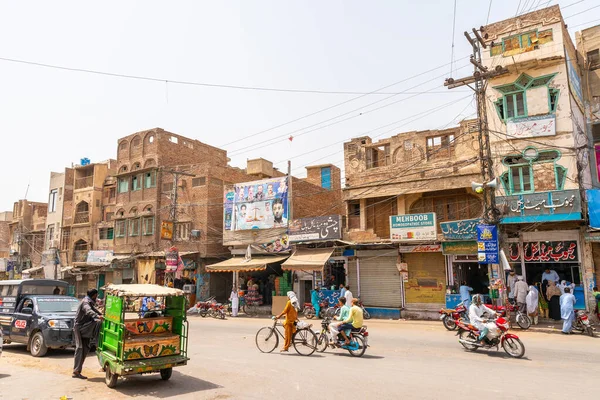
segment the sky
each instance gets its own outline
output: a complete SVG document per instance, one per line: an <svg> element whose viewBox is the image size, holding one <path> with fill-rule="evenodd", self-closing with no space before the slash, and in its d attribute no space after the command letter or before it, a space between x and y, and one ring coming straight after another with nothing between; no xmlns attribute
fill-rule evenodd
<svg viewBox="0 0 600 400"><path fill-rule="evenodd" d="M333 163L343 168L343 143L353 137L369 135L376 140L407 131L444 128L476 115L470 89L447 90L442 84L447 76L461 77L473 72L467 60L471 50L462 33L488 22L506 19L537 6L560 4L572 32L600 24L600 8L596 0L491 0L469 0L456 0L456 19L453 0L297 1L104 1L100 3L61 0L20 2L0 0L0 58L131 76L157 78L153 81L103 75L0 60L0 137L2 141L0 211L12 209L13 202L26 196L31 201L48 201L50 171L60 172L87 156L93 163L116 157L118 137L157 127L227 150L233 166L244 167L247 159L263 157L282 170L291 159L293 175L303 177L307 165ZM252 90L176 83L172 81L259 88L290 89L294 91Z"/></svg>

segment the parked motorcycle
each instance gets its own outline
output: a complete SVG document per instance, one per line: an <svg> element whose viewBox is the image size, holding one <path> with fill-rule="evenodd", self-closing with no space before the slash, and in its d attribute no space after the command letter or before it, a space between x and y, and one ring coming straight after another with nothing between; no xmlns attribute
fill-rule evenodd
<svg viewBox="0 0 600 400"><path fill-rule="evenodd" d="M444 309L444 308L439 311L440 316L440 320L442 321L444 326L447 330L452 331L456 329L457 325L455 321L463 319L468 320L468 311L465 306L461 303L454 309Z"/></svg>
<svg viewBox="0 0 600 400"><path fill-rule="evenodd" d="M500 345L508 355L514 358L520 358L524 356L525 352L525 348L523 344L517 336L508 332L509 328L509 322L501 317L491 322L487 322L489 332L481 342L477 341L480 334L479 330L469 323L459 320L455 321L458 327L459 342L467 351L475 351L481 348L487 349L495 347L497 351Z"/></svg>
<svg viewBox="0 0 600 400"><path fill-rule="evenodd" d="M313 319L316 315L316 313L314 307L311 303L304 303L303 311L303 315L308 319ZM318 317L322 319L326 317L329 306L329 302L327 300L323 300L320 304L320 310L319 315Z"/></svg>
<svg viewBox="0 0 600 400"><path fill-rule="evenodd" d="M515 320L521 329L525 330L531 327L532 319L525 313L521 312L516 304L510 303L505 306L486 305L487 307L495 311L501 317L506 317L507 313L507 309L510 313L515 315Z"/></svg>
<svg viewBox="0 0 600 400"><path fill-rule="evenodd" d="M368 343L369 334L367 330L367 326L364 326L358 329L352 329L349 336L350 343L347 346L343 337L340 333L332 341L331 334L328 328L332 320L330 317L326 317L322 320L321 327L322 327L321 331L317 336L317 351L324 352L329 347L334 348L332 349L341 348L347 350L353 357L360 357L365 354ZM334 344L330 344L331 340Z"/></svg>
<svg viewBox="0 0 600 400"><path fill-rule="evenodd" d="M195 304L193 308L192 306L187 312L189 314L195 313L199 314L203 317L206 317L209 313L212 304L214 303L215 299L216 298L212 297L204 301L200 301Z"/></svg>
<svg viewBox="0 0 600 400"><path fill-rule="evenodd" d="M592 337L594 337L594 328L592 327L587 314L582 310L578 310L576 313L576 317L575 322L573 326L573 330L578 331L583 334L587 334Z"/></svg>

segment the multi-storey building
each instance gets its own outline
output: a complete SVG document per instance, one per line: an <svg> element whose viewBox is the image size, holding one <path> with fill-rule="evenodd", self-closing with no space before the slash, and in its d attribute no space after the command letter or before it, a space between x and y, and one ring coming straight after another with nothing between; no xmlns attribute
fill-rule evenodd
<svg viewBox="0 0 600 400"><path fill-rule="evenodd" d="M584 241L585 219L585 189L591 187L592 179L588 154L589 142L587 132L581 74L576 51L558 6L554 6L484 26L481 33L487 45L482 51L482 64L489 69L501 66L509 69L507 73L489 80L486 91L488 124L493 155L494 170L501 183L496 191L498 208L501 212L501 228L504 233L502 246L505 250L512 268L525 277L529 284L539 283L544 269L556 270L560 278L576 284L575 294L578 299L577 307L585 307L585 299L594 284L592 257L589 244Z"/></svg>
<svg viewBox="0 0 600 400"><path fill-rule="evenodd" d="M40 264L44 247L44 242L46 223L47 207L47 203L33 202L26 200L20 200L14 203L14 207L12 215L12 220L9 225L10 245L10 250L15 266L15 273L20 274L22 270L27 270Z"/></svg>
<svg viewBox="0 0 600 400"><path fill-rule="evenodd" d="M61 231L63 220L64 201L72 201L73 195L73 182L74 170L70 168L66 168L64 172L59 173L55 172L51 172L50 177L50 183L48 199L48 213L46 221L46 230L45 249L60 248Z"/></svg>
<svg viewBox="0 0 600 400"><path fill-rule="evenodd" d="M482 201L471 189L472 181L481 181L478 155L477 124L475 120L466 120L457 127L439 130L405 132L377 141L369 137L355 138L344 144L346 186L343 191L347 209L347 231L344 239L355 243L354 257L350 259L348 271L349 284L355 295L360 295L366 306L381 308L377 312L397 317L402 306L406 309L405 315L422 316L439 309L445 302L446 289L454 284L453 268L461 274L473 265L476 272L476 247L472 241L444 243L443 227L446 222L479 218L482 214ZM409 218L425 218L413 223ZM474 282L479 278L474 274L471 278Z"/></svg>
<svg viewBox="0 0 600 400"><path fill-rule="evenodd" d="M8 276L10 249L10 232L9 225L12 221L12 212L0 212L0 279L6 279Z"/></svg>

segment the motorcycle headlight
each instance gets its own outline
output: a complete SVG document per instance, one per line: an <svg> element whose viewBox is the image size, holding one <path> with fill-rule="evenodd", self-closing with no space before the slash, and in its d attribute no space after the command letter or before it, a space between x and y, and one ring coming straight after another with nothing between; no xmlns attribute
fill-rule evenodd
<svg viewBox="0 0 600 400"><path fill-rule="evenodd" d="M62 329L69 329L69 327L65 320L50 320L49 319L48 324L51 328Z"/></svg>

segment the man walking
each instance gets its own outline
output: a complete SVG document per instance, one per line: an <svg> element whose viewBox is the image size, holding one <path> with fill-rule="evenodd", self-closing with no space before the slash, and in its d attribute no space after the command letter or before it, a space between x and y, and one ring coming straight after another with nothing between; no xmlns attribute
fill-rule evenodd
<svg viewBox="0 0 600 400"><path fill-rule="evenodd" d="M576 298L570 292L570 288L564 288L565 293L560 296L560 301L561 317L563 320L563 325L562 334L571 334L571 330L575 315L574 310L574 306L576 302Z"/></svg>
<svg viewBox="0 0 600 400"><path fill-rule="evenodd" d="M87 296L80 303L77 310L73 332L76 348L74 361L73 378L86 379L81 373L85 359L89 351L95 351L101 322L103 318L100 312L94 307L98 296L98 290L92 289L87 292Z"/></svg>
<svg viewBox="0 0 600 400"><path fill-rule="evenodd" d="M346 299L346 304L348 305L352 305L353 303L353 298L354 300L353 294L350 289L350 286L346 286L346 290L344 294L344 296Z"/></svg>
<svg viewBox="0 0 600 400"><path fill-rule="evenodd" d="M517 281L514 286L514 297L520 312L525 314L527 312L527 308L526 299L528 291L528 284L524 281L523 276L519 275L517 278Z"/></svg>

